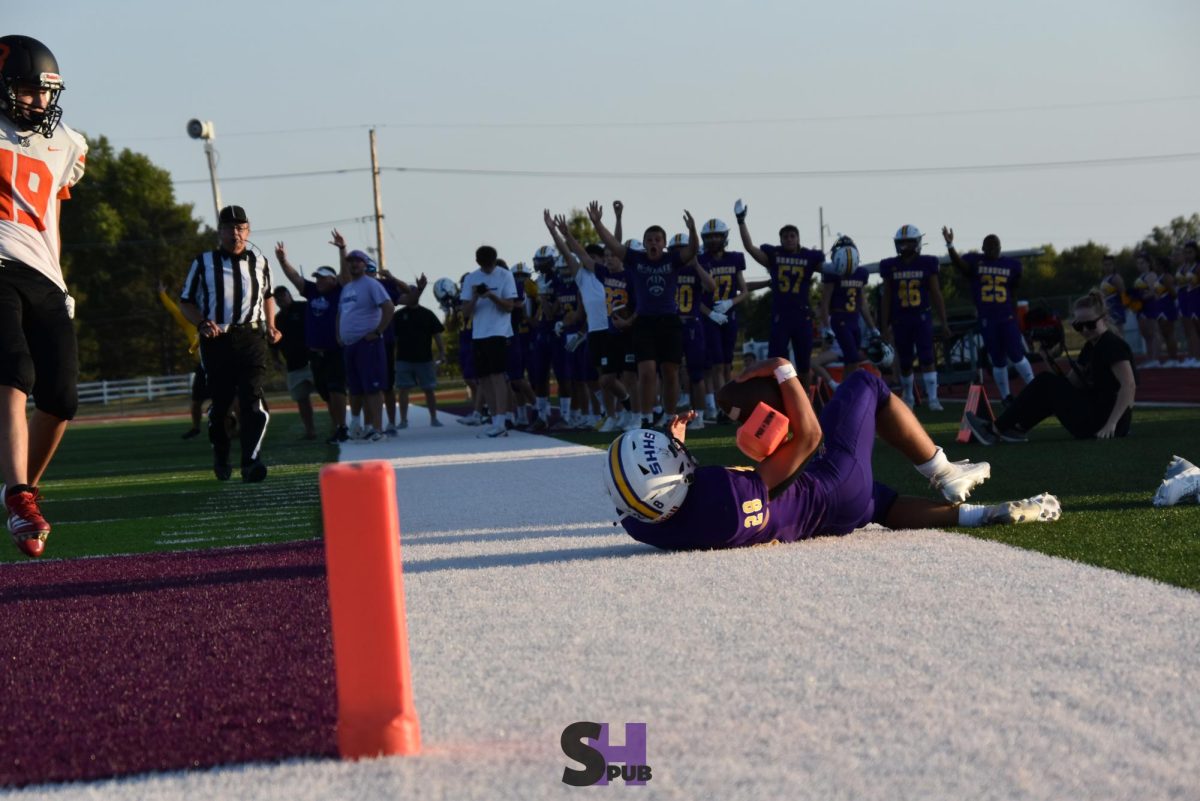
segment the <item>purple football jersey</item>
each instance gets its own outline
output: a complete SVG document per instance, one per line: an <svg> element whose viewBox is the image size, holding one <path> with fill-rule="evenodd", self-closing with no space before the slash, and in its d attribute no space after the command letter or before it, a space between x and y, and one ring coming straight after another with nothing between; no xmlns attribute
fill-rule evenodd
<svg viewBox="0 0 1200 801"><path fill-rule="evenodd" d="M822 282L836 284L831 296L829 309L831 313L860 313L865 297L865 293L868 280L868 271L861 267L847 276L841 277L823 273Z"/></svg>
<svg viewBox="0 0 1200 801"><path fill-rule="evenodd" d="M918 256L907 263L899 257L886 258L880 262L879 273L882 278L891 281L890 309L893 316L912 315L919 315L930 310L929 277L939 275L939 260L933 256Z"/></svg>
<svg viewBox="0 0 1200 801"><path fill-rule="evenodd" d="M971 269L970 282L973 299L980 317L1006 317L1012 314L1016 303L1015 291L1023 268L1017 259L1002 257L990 261L979 253L968 253L961 258Z"/></svg>
<svg viewBox="0 0 1200 801"><path fill-rule="evenodd" d="M714 258L713 254L703 253L698 256L699 263L713 278L717 286L713 298L717 301L732 299L737 293L738 285L738 274L745 271L745 258L743 253L726 251L720 258Z"/></svg>
<svg viewBox="0 0 1200 801"><path fill-rule="evenodd" d="M798 312L805 315L811 315L811 301L810 296L813 275L819 270L824 260L824 255L821 251L802 248L790 252L779 246L762 244L761 249L768 259L767 270L770 276L772 296L772 313Z"/></svg>

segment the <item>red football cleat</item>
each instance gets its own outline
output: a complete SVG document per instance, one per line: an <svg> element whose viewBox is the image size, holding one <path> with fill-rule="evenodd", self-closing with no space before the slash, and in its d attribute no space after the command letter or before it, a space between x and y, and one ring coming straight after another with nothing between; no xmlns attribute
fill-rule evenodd
<svg viewBox="0 0 1200 801"><path fill-rule="evenodd" d="M5 503L9 512L8 528L17 547L24 553L33 558L40 557L44 551L44 546L51 527L42 515L38 503L38 494L34 492L24 491L5 498Z"/></svg>

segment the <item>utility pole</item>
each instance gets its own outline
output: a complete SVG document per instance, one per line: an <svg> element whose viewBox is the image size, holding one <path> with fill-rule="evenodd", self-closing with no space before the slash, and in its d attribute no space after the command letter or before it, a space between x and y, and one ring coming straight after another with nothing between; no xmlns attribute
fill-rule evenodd
<svg viewBox="0 0 1200 801"><path fill-rule="evenodd" d="M825 227L823 215L823 205L819 209L819 230L820 248L823 253L825 249L824 244L825 231Z"/></svg>
<svg viewBox="0 0 1200 801"><path fill-rule="evenodd" d="M377 244L378 266L381 273L386 270L383 229L383 217L380 187L380 171L377 158L376 129L370 128L369 134L375 217L375 223Z"/></svg>
<svg viewBox="0 0 1200 801"><path fill-rule="evenodd" d="M215 127L211 121L202 121L198 119L191 119L187 125L187 132L191 138L203 140L210 176L211 187L214 205L214 221L219 223L219 214L221 207L221 200L216 171L216 154L212 142L215 137Z"/></svg>

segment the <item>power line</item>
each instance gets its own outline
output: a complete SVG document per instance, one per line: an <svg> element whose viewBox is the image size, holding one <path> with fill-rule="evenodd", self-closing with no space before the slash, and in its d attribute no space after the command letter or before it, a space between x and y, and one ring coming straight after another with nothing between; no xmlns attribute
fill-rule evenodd
<svg viewBox="0 0 1200 801"><path fill-rule="evenodd" d="M456 122L446 121L354 124L297 128L284 128L223 133L222 138L266 136L387 128L401 130L464 129L490 130L501 129L594 129L598 128L631 129L698 127L725 127L747 125L782 125L850 121L868 121L872 120L937 118L1025 113L1054 112L1173 103L1186 103L1200 100L1199 94L1164 97L1015 106L928 110L907 112L874 112L843 114L748 118L574 122ZM175 135L119 137L121 141L163 141L183 138Z"/></svg>
<svg viewBox="0 0 1200 801"><path fill-rule="evenodd" d="M421 167L380 167L381 171L416 174L489 177L618 179L630 180L645 179L742 179L877 177L897 177L919 175L941 175L971 173L987 173L1106 167L1179 162L1200 159L1200 152L1055 161L919 167L818 170L702 172L576 171L522 170ZM222 182L275 180L369 172L369 167L297 172L221 178ZM208 179L175 180L176 184L208 183Z"/></svg>

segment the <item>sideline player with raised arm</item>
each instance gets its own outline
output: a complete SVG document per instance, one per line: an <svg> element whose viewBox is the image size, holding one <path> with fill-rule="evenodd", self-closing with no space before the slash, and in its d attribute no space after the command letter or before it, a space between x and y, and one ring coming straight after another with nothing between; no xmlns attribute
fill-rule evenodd
<svg viewBox="0 0 1200 801"><path fill-rule="evenodd" d="M1008 370L1009 363L1015 368L1026 385L1032 383L1034 376L1032 367L1025 355L1025 345L1016 316L1016 293L1022 273L1021 263L1016 259L1002 256L1000 238L994 234L987 235L982 242L982 253L969 253L961 257L953 246L954 236L953 228L943 227L942 232L951 261L961 274L968 279L978 315L985 347L992 365L992 372L1002 400L1007 404L1012 401Z"/></svg>
<svg viewBox="0 0 1200 801"><path fill-rule="evenodd" d="M818 274L824 261L823 251L801 247L799 229L793 224L784 225L779 232L780 245L755 246L746 222L749 207L739 199L735 205L735 213L743 246L754 260L767 269L770 278L768 282L748 282L750 291L767 285L771 291L771 311L768 357L787 357L789 344L794 354L794 362L803 384L808 385L814 339L811 292L813 275Z"/></svg>
<svg viewBox="0 0 1200 801"><path fill-rule="evenodd" d="M0 469L9 530L16 546L29 557L40 557L51 528L41 511L38 485L77 409L78 351L73 323L73 300L68 294L60 262L60 205L83 175L87 145L83 137L59 121L62 113L57 101L64 87L55 56L40 41L24 35L0 36L0 326ZM27 401L32 394L35 409L27 419Z"/></svg>
<svg viewBox="0 0 1200 801"><path fill-rule="evenodd" d="M675 253L668 253L666 232L661 226L651 225L643 234L643 250L627 248L607 229L602 220L602 208L596 200L588 205L588 214L607 251L621 259L629 277L634 308L633 334L643 425L648 428L654 421L644 416L653 407L657 392L659 368L662 373L662 396L665 409L674 410L679 394L678 372L682 357L682 330L676 302L676 280L679 270L696 256L698 235L693 217L686 209L683 216L690 238L689 243Z"/></svg>
<svg viewBox="0 0 1200 801"><path fill-rule="evenodd" d="M624 305L628 304L628 285L623 266L620 270L612 271L583 247L571 232L566 218L560 215L551 220L547 209L545 218L552 223L552 233L574 257L577 265L572 277L578 287L587 320L587 335L586 350L594 368L598 373L607 417L598 430L609 433L615 429L631 408L631 399L628 391L619 378L624 359L615 357L613 339L619 334L611 312L616 304ZM618 412L618 405L624 411Z"/></svg>
<svg viewBox="0 0 1200 801"><path fill-rule="evenodd" d="M343 285L349 280L349 275L329 266L318 267L312 274L312 280L307 280L289 261L284 242L279 241L274 249L277 259L285 275L307 302L305 309L305 341L309 351L309 363L317 393L326 404L331 419L332 429L328 444L344 442L349 439L346 417L347 404L344 356L337 339L337 312ZM335 229L332 233L334 243L342 239Z"/></svg>
<svg viewBox="0 0 1200 801"><path fill-rule="evenodd" d="M972 490L991 475L988 463L950 462L941 448L936 446L908 407L895 397L879 377L862 370L846 379L817 419L791 362L777 357L751 366L737 380L773 376L779 383L792 435L752 470L698 465L684 446L687 422L694 413L673 417L667 433L641 429L625 433L610 445L604 471L605 486L626 531L636 540L667 550L722 549L848 533L871 522L893 529L962 526L1055 520L1061 515L1058 499L1048 494L992 505L962 503ZM871 463L875 434L902 453L946 500L939 501L903 496L873 478ZM814 456L823 438L825 451Z"/></svg>
<svg viewBox="0 0 1200 801"><path fill-rule="evenodd" d="M883 281L880 321L882 330L891 336L900 370L903 401L911 407L915 404L913 386L912 363L915 352L921 372L928 406L932 411L941 411L943 407L938 399L938 377L935 364L933 323L930 312L930 304L936 310L944 332L949 331L945 306L939 279L939 261L936 257L921 254L923 234L914 225L904 225L895 233L894 242L897 255L880 261L879 271Z"/></svg>

